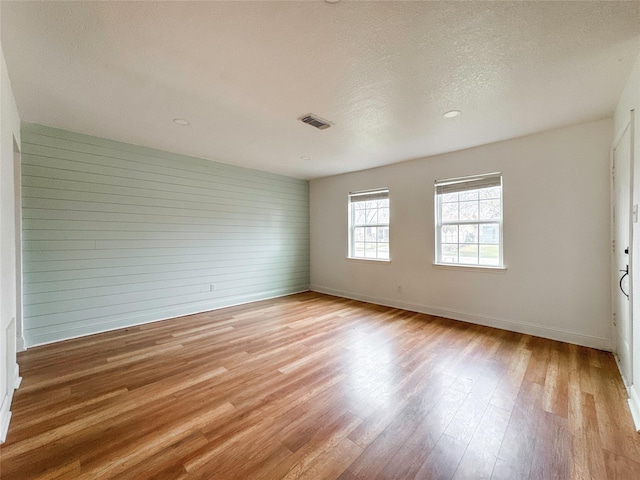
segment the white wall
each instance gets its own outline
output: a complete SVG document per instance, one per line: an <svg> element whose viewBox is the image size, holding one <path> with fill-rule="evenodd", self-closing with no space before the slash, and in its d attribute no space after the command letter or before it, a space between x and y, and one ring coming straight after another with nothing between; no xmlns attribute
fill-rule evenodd
<svg viewBox="0 0 640 480"><path fill-rule="evenodd" d="M640 56L636 63L620 98L614 117L614 133L616 137L626 126L629 122L630 111L634 110L635 118L634 127L634 171L633 204L640 204ZM632 250L633 258L631 275L633 279L633 321L634 325L633 352L633 379L626 379L628 384L632 384L629 388L631 410L633 414L637 429L640 430L640 277L637 273L640 268L640 222L635 222L633 226L633 246Z"/></svg>
<svg viewBox="0 0 640 480"><path fill-rule="evenodd" d="M30 346L307 290L309 285L309 214L307 181L155 150L37 125L22 124L22 174L24 286L24 336Z"/></svg>
<svg viewBox="0 0 640 480"><path fill-rule="evenodd" d="M16 253L14 183L14 146L20 146L20 120L11 88L3 53L0 46L1 67L0 80L1 100L0 149L0 441L4 440L11 415L10 407L14 389L18 386L19 381L18 366L16 360Z"/></svg>
<svg viewBox="0 0 640 480"><path fill-rule="evenodd" d="M612 121L608 119L470 149L369 170L314 180L310 184L311 238L311 288L317 291L415 310L604 349L611 349L609 260L609 151L612 139ZM493 272L463 268L434 266L434 202L433 183L437 179L502 171L504 184L504 257L507 271ZM390 187L391 217L391 263L347 260L347 192L384 187Z"/></svg>

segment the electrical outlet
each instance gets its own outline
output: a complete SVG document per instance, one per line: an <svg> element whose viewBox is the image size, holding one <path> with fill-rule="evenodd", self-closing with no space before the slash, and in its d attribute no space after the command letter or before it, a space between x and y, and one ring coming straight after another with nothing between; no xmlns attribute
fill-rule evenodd
<svg viewBox="0 0 640 480"><path fill-rule="evenodd" d="M212 283L211 285L210 283L210 291L212 291L212 292L216 290L216 285Z"/></svg>

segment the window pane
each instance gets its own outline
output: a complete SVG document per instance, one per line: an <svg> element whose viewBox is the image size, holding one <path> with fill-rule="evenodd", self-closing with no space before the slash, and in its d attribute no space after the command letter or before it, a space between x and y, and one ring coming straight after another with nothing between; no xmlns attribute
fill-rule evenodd
<svg viewBox="0 0 640 480"><path fill-rule="evenodd" d="M461 192L459 195L459 199L462 203L462 201L477 200L479 194L478 190L470 190L472 191Z"/></svg>
<svg viewBox="0 0 640 480"><path fill-rule="evenodd" d="M458 243L458 225L444 225L441 229L441 243Z"/></svg>
<svg viewBox="0 0 640 480"><path fill-rule="evenodd" d="M452 193L444 194L441 196L441 200L443 203L446 202L457 202L458 200L458 193L456 192L457 193Z"/></svg>
<svg viewBox="0 0 640 480"><path fill-rule="evenodd" d="M377 224L378 222L378 210L376 209L367 209L366 212L366 223L369 224Z"/></svg>
<svg viewBox="0 0 640 480"><path fill-rule="evenodd" d="M502 178L500 174L489 174L463 178L444 179L436 181L437 218L435 220L437 232L436 239L437 262L465 265L477 265L498 266L502 265L502 241L501 237L502 223L502 185L478 188L478 185L495 185L496 177ZM454 193L438 194L438 190L446 190L448 185L454 185L451 190L460 189Z"/></svg>
<svg viewBox="0 0 640 480"><path fill-rule="evenodd" d="M473 243L478 244L478 225L459 225L459 243ZM462 256L462 250L460 254Z"/></svg>
<svg viewBox="0 0 640 480"><path fill-rule="evenodd" d="M447 221L458 221L458 203L444 203L441 205L442 213L442 221L446 222Z"/></svg>
<svg viewBox="0 0 640 480"><path fill-rule="evenodd" d="M480 264L485 265L499 265L499 245L480 245L479 250Z"/></svg>
<svg viewBox="0 0 640 480"><path fill-rule="evenodd" d="M487 220L492 220L500 218L500 199L495 199L493 200L481 200L479 203L479 207L480 219Z"/></svg>
<svg viewBox="0 0 640 480"><path fill-rule="evenodd" d="M458 244L443 244L441 254L442 258L439 260L443 263L458 263Z"/></svg>
<svg viewBox="0 0 640 480"><path fill-rule="evenodd" d="M459 256L459 262L465 264L478 264L478 245L460 245Z"/></svg>
<svg viewBox="0 0 640 480"><path fill-rule="evenodd" d="M460 221L478 220L478 201L472 201L470 202L460 202Z"/></svg>
<svg viewBox="0 0 640 480"><path fill-rule="evenodd" d="M369 199L372 195L363 195L358 202L355 194L350 194L350 210L349 222L351 243L349 247L349 256L358 258L389 259L389 211L390 200L381 193L389 193L381 191L375 195L383 198Z"/></svg>
<svg viewBox="0 0 640 480"><path fill-rule="evenodd" d="M378 223L383 224L388 224L389 222L389 208L382 208L378 210Z"/></svg>
<svg viewBox="0 0 640 480"><path fill-rule="evenodd" d="M487 199L498 198L498 200L501 196L501 187L489 187L491 188L486 188L479 190L480 198L481 199Z"/></svg>
<svg viewBox="0 0 640 480"><path fill-rule="evenodd" d="M365 243L365 258L376 258L376 244L374 243Z"/></svg>
<svg viewBox="0 0 640 480"><path fill-rule="evenodd" d="M480 225L480 229L479 242L483 244L492 244L499 245L499 224L484 224Z"/></svg>

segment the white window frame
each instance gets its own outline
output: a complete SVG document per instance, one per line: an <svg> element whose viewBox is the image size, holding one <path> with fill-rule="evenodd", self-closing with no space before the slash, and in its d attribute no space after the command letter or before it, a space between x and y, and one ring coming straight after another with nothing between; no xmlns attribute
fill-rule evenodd
<svg viewBox="0 0 640 480"><path fill-rule="evenodd" d="M348 196L348 210L349 234L348 257L350 259L377 261L390 261L390 216L386 218L388 219L387 223L376 221L377 222L356 224L356 204L360 202L389 199L389 188L385 187L372 190L354 192L350 192ZM376 244L376 257L360 256L356 254L356 228L361 228L363 227L386 227L389 233L389 237L386 242L366 242ZM378 248L379 243L387 243L389 249L386 257L380 255Z"/></svg>
<svg viewBox="0 0 640 480"><path fill-rule="evenodd" d="M503 219L504 191L502 174L498 172L487 174L436 180L434 184L435 230L435 264L447 266L498 269L505 269L504 260ZM449 221L442 221L442 196L448 193L459 193L500 186L500 214L499 219L481 219ZM444 262L442 254L442 227L447 225L455 225L459 227L465 225L478 225L478 263L461 263L458 255L458 262ZM499 224L498 255L498 264L492 264L480 263L480 227L484 224L495 224ZM458 236L458 249L461 243Z"/></svg>

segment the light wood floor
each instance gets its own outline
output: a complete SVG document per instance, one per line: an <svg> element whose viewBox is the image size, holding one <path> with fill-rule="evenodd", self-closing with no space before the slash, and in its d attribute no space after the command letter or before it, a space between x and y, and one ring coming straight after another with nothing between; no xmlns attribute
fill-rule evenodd
<svg viewBox="0 0 640 480"><path fill-rule="evenodd" d="M634 431L623 388L612 354L534 337L312 293L307 293L127 329L27 350L18 357L24 382L14 398L12 422L6 444L0 447L2 479L272 479L291 478L328 479L453 479L640 479L640 436Z"/></svg>

